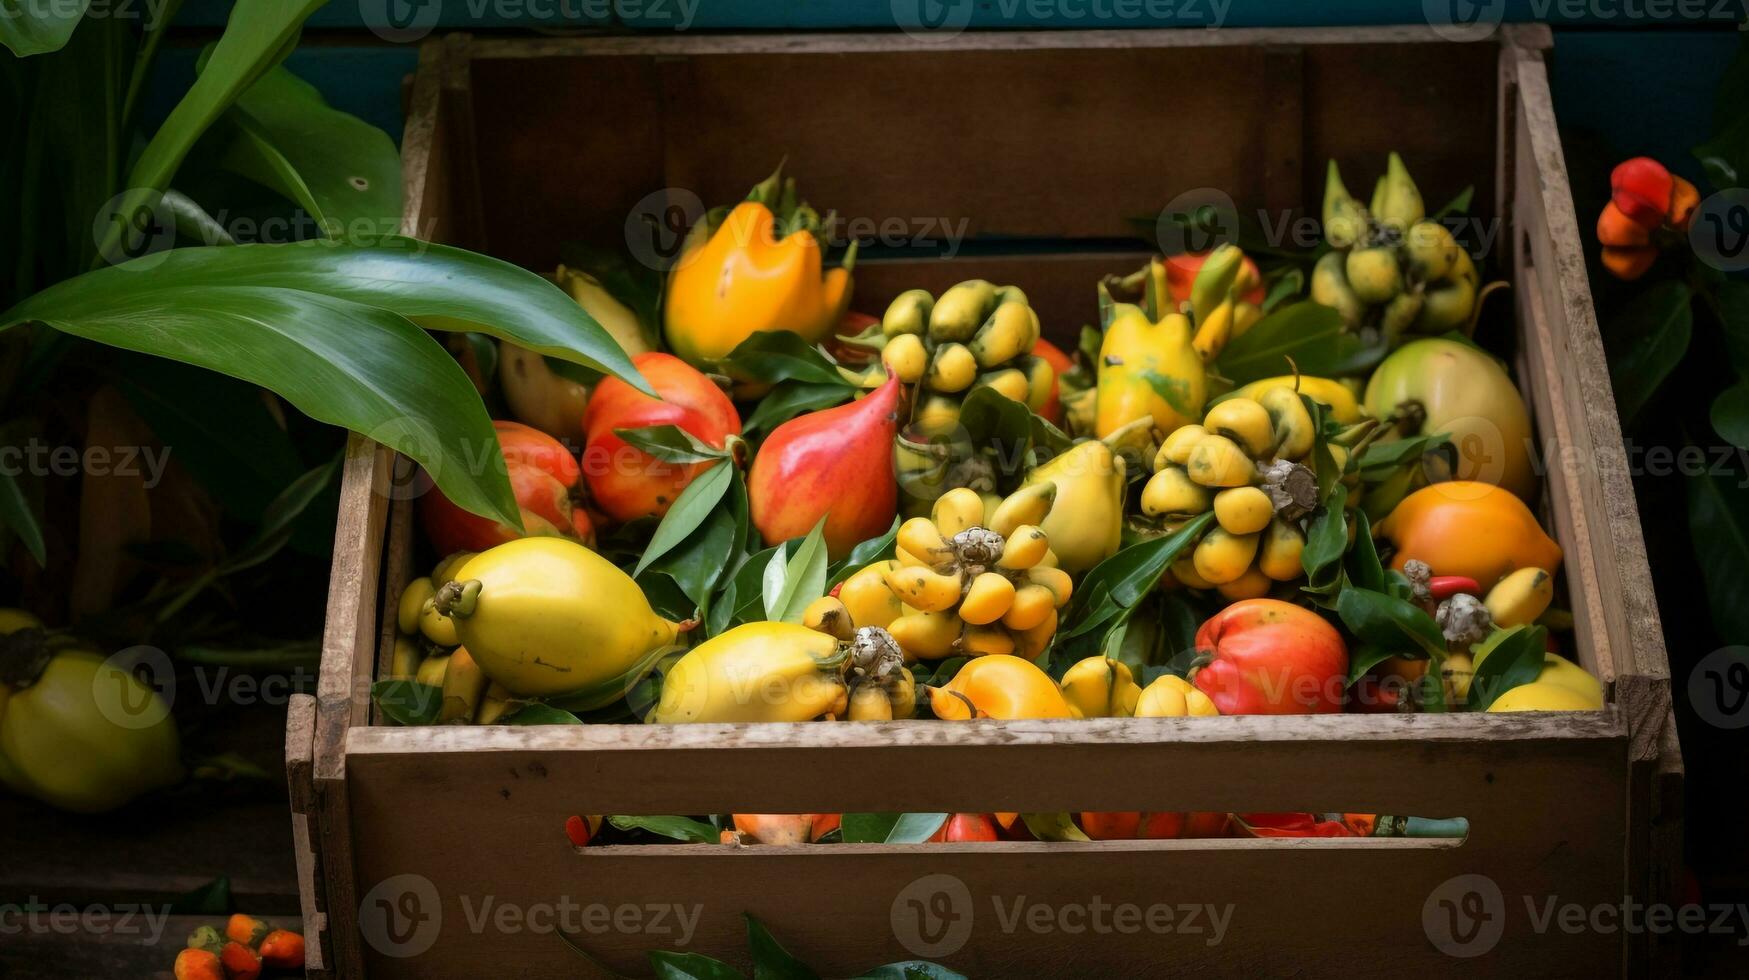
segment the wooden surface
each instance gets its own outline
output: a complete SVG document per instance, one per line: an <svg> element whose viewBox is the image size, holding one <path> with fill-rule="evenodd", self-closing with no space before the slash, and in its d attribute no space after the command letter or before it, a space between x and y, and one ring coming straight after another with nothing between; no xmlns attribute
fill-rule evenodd
<svg viewBox="0 0 1749 980"><path fill-rule="evenodd" d="M466 924L485 895L525 908L558 898L702 902L697 948L731 955L742 947L741 911L757 911L817 967L843 973L907 955L894 944L895 897L920 874L945 869L982 901L999 894L1160 896L1163 881L1192 901L1236 902L1234 937L1217 950L1128 937L1098 944L992 930L987 914L953 964L981 975L1131 969L1144 958L1224 973L1286 972L1339 949L1379 950L1348 969L1364 975L1463 971L1426 940L1421 907L1453 874L1485 873L1517 912L1527 895L1606 903L1637 893L1669 849L1670 793L1681 768L1637 693L1656 692L1663 648L1638 643L1646 624L1611 591L1629 584L1638 529L1590 471L1552 474L1549 503L1564 534L1596 533L1567 557L1591 634L1579 649L1629 702L1596 714L862 725L399 729L358 727L360 708L333 699L368 684L380 574L404 575L404 549L379 562L392 511L380 497L389 462L354 447L334 579L355 604L331 619L311 750L337 976L478 976L512 961L536 974L576 967L563 945ZM892 36L679 37L536 41L452 40L436 104L415 94L435 117L409 145L409 174L423 177L413 213L481 214L476 244L539 269L555 262L558 242L595 230L617 233L634 197L662 185L695 188L709 201L739 197L753 153L785 145L812 198L853 214L970 214L977 230L1106 237L1136 199L1194 185L1201 168L1258 182L1234 189L1243 200L1282 200L1282 160L1306 160L1298 200L1316 201L1325 155L1370 175L1387 149L1402 149L1428 192L1499 165L1512 171L1478 193L1477 212L1511 215L1526 370L1559 377L1535 402L1539 431L1616 466L1620 443L1609 400L1587 390L1602 357L1583 280L1570 277L1578 241L1538 52L1545 30L1509 30L1503 44L1440 46L1392 30L960 36L930 59ZM1460 847L1444 842L1202 842L906 848L617 847L575 853L560 830L571 813L1081 809L1338 810L1468 816L1473 834ZM1132 269L1139 254L1114 251L1066 256L968 256L927 268L899 258L858 267L862 298L979 269L1038 293L1059 340L1091 317L1091 273ZM1487 964L1548 972L1641 972L1643 949L1609 935L1531 934L1520 912ZM357 931L359 900L403 873L427 882L447 924L418 957L389 958ZM842 100L796 103L796 77L830 77L855 98L871 137L852 154L805 122ZM1073 139L1041 144L1034 124L1095 91L1127 86L1176 94L1117 120L1059 119ZM974 143L942 139L943 103L1015 106ZM1304 81L1299 138L1260 126L1249 98L1281 101L1295 76ZM1202 93L1232 65L1262 66L1271 81L1214 111ZM1307 919L1302 884L1364 901L1368 914ZM650 936L615 932L588 946L620 969L637 967ZM457 104L468 106L472 143L439 132ZM1078 177L1042 183L1003 150ZM893 196L920 180L931 200Z"/></svg>

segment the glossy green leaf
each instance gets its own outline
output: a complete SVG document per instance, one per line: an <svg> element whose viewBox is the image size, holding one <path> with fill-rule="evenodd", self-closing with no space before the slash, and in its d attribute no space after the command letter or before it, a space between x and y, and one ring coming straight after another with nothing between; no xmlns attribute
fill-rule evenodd
<svg viewBox="0 0 1749 980"><path fill-rule="evenodd" d="M1242 335L1229 342L1216 361L1217 372L1237 384L1288 373L1290 357L1302 374L1328 377L1359 373L1384 357L1383 345L1368 346L1357 334L1349 333L1337 311L1308 300L1285 305L1267 314Z"/></svg>
<svg viewBox="0 0 1749 980"><path fill-rule="evenodd" d="M138 156L124 184L126 188L98 253L102 256L118 256L125 231L142 209L149 209L155 194L165 190L197 141L245 90L281 61L297 41L303 22L327 0L281 0L271 3L245 3L234 8L221 37L212 50L206 66Z"/></svg>
<svg viewBox="0 0 1749 980"><path fill-rule="evenodd" d="M1356 527L1354 544L1350 547L1346 561L1348 578L1357 587L1379 593L1388 593L1388 585L1383 566L1380 560L1370 526L1370 521L1364 511L1356 510L1354 516Z"/></svg>
<svg viewBox="0 0 1749 980"><path fill-rule="evenodd" d="M1139 602L1156 588L1161 577L1182 551L1198 538L1214 519L1213 512L1194 517L1176 532L1124 548L1089 571L1074 591L1063 634L1067 638L1088 633Z"/></svg>
<svg viewBox="0 0 1749 980"><path fill-rule="evenodd" d="M392 139L381 130L349 114L331 108L315 88L282 67L274 67L241 94L225 117L218 134L226 143L220 159L223 167L275 190L302 208L317 224L323 237L349 241L399 232L402 215L402 184L400 156Z"/></svg>
<svg viewBox="0 0 1749 980"><path fill-rule="evenodd" d="M767 383L795 381L817 384L836 384L851 390L854 386L841 375L835 365L822 353L797 335L786 331L756 332L736 346L721 363L724 370L734 378Z"/></svg>
<svg viewBox="0 0 1749 980"><path fill-rule="evenodd" d="M846 813L841 816L842 839L844 843L883 843L903 814L897 813Z"/></svg>
<svg viewBox="0 0 1749 980"><path fill-rule="evenodd" d="M727 488L719 502L708 512L699 526L659 558L649 563L648 570L668 575L694 606L715 612L716 604L711 601L712 592L734 558L743 528L748 522L745 488L739 475L731 468ZM703 481L701 476L693 485Z"/></svg>
<svg viewBox="0 0 1749 980"><path fill-rule="evenodd" d="M965 976L951 969L932 962L919 960L909 960L882 965L859 976L856 980L968 980Z"/></svg>
<svg viewBox="0 0 1749 980"><path fill-rule="evenodd" d="M1493 648L1477 666L1467 694L1466 709L1473 711L1484 711L1502 694L1511 689L1535 681L1542 670L1547 638L1547 628L1535 625L1523 625L1512 628L1505 637L1490 638Z"/></svg>
<svg viewBox="0 0 1749 980"><path fill-rule="evenodd" d="M1743 115L1716 133L1706 142L1694 147L1693 154L1698 159L1714 187L1720 189L1742 186L1749 178L1749 115Z"/></svg>
<svg viewBox="0 0 1749 980"><path fill-rule="evenodd" d="M566 242L560 246L560 261L566 267L593 276L609 294L632 310L639 323L641 334L648 348L654 350L661 347L660 310L663 285L663 274L644 263L634 259L621 248L615 249L575 242Z"/></svg>
<svg viewBox="0 0 1749 980"><path fill-rule="evenodd" d="M40 567L46 564L46 546L41 527L35 514L12 473L0 467L0 525L16 534Z"/></svg>
<svg viewBox="0 0 1749 980"><path fill-rule="evenodd" d="M261 523L252 537L226 559L220 567L227 574L256 566L268 560L289 542L298 518L337 480L343 460L338 455L328 463L312 468L289 483L264 510Z"/></svg>
<svg viewBox="0 0 1749 980"><path fill-rule="evenodd" d="M166 914L211 917L230 914L234 911L231 880L222 875L174 899L166 910Z"/></svg>
<svg viewBox="0 0 1749 980"><path fill-rule="evenodd" d="M619 377L645 393L654 394L611 335L562 291L537 275L489 256L393 235L372 246L315 241L276 245L180 248L145 256L120 266L94 271L40 292L0 318L0 329L27 320L67 319L100 312L114 302L150 292L158 303L172 303L174 293L218 285L233 288L258 287L304 290L387 310L434 330L481 332L537 352L566 359Z"/></svg>
<svg viewBox="0 0 1749 980"><path fill-rule="evenodd" d="M1607 348L1612 387L1623 426L1628 427L1682 359L1689 346L1692 330L1691 294L1688 286L1678 280L1665 280L1653 284L1639 293L1609 319L1603 330Z"/></svg>
<svg viewBox="0 0 1749 980"><path fill-rule="evenodd" d="M826 517L822 517L793 553L786 556L784 549L774 552L763 575L763 594L767 620L799 623L807 605L825 593L828 559L823 534Z"/></svg>
<svg viewBox="0 0 1749 980"><path fill-rule="evenodd" d="M1404 653L1418 649L1435 658L1444 657L1447 647L1442 631L1432 616L1414 604L1387 594L1357 587L1343 588L1338 598L1336 608L1344 624L1362 642Z"/></svg>
<svg viewBox="0 0 1749 980"><path fill-rule="evenodd" d="M19 58L57 51L67 44L85 14L90 0L68 0L56 3L46 3L39 0L0 0L0 43Z"/></svg>
<svg viewBox="0 0 1749 980"><path fill-rule="evenodd" d="M682 953L657 949L647 953L654 977L658 980L745 980L744 975L722 961L697 953Z"/></svg>
<svg viewBox="0 0 1749 980"><path fill-rule="evenodd" d="M743 426L744 433L750 436L754 433L771 430L785 422L802 414L835 406L850 400L856 392L855 388L845 384L808 383L791 381L779 384L761 400L748 415Z"/></svg>
<svg viewBox="0 0 1749 980"><path fill-rule="evenodd" d="M905 813L900 815L884 839L885 844L911 844L927 842L947 821L950 815L946 813Z"/></svg>
<svg viewBox="0 0 1749 980"><path fill-rule="evenodd" d="M519 511L503 471L474 464L480 447L494 444L496 437L480 399L460 367L431 337L400 316L384 310L297 289L245 285L159 286L157 273L135 275L122 266L90 273L34 296L0 320L0 328L35 320L74 336L219 371L272 390L312 418L365 434L421 462L449 499L470 511L520 528ZM232 247L213 251L243 254L249 247ZM89 279L91 291L82 293L76 287Z"/></svg>
<svg viewBox="0 0 1749 980"><path fill-rule="evenodd" d="M519 726L578 725L583 723L575 714L549 705L537 703L530 703L500 720L500 724Z"/></svg>
<svg viewBox="0 0 1749 980"><path fill-rule="evenodd" d="M402 679L377 681L371 686L372 697L380 710L394 723L404 726L419 726L436 724L442 705L442 688Z"/></svg>
<svg viewBox="0 0 1749 980"><path fill-rule="evenodd" d="M1358 643L1350 653L1346 685L1351 686L1372 668L1384 660L1401 652L1396 648L1365 643Z"/></svg>
<svg viewBox="0 0 1749 980"><path fill-rule="evenodd" d="M1473 184L1465 187L1456 197L1428 215L1428 220L1436 221L1454 214L1463 214L1469 212L1475 189Z"/></svg>
<svg viewBox="0 0 1749 980"><path fill-rule="evenodd" d="M1686 479L1688 521L1692 542L1714 628L1719 636L1739 643L1749 636L1749 576L1743 573L1749 566L1749 490L1745 489L1749 474L1736 469L1710 474L1695 474Z"/></svg>
<svg viewBox="0 0 1749 980"><path fill-rule="evenodd" d="M883 535L863 541L854 546L844 559L835 564L827 583L828 588L835 586L871 563L894 558L896 533L901 522L899 517L895 516L893 523Z"/></svg>
<svg viewBox="0 0 1749 980"><path fill-rule="evenodd" d="M1305 545L1302 551L1302 564L1307 576L1307 591L1330 596L1340 587L1343 576L1342 559L1347 550L1348 544L1345 506L1347 495L1347 487L1338 483L1324 503L1309 519Z"/></svg>
<svg viewBox="0 0 1749 980"><path fill-rule="evenodd" d="M1749 448L1749 380L1741 381L1719 393L1711 404L1710 420L1714 429L1720 437L1740 448Z"/></svg>
<svg viewBox="0 0 1749 980"><path fill-rule="evenodd" d="M818 975L786 950L757 918L750 914L744 914L747 926L749 950L753 959L755 980L818 980Z"/></svg>
<svg viewBox="0 0 1749 980"><path fill-rule="evenodd" d="M616 428L615 433L628 444L659 460L677 464L688 464L726 459L730 455L726 450L715 448L677 425L661 425L639 428Z"/></svg>
<svg viewBox="0 0 1749 980"><path fill-rule="evenodd" d="M708 823L687 817L662 815L640 816L615 815L607 817L608 824L622 830L641 830L671 839L694 843L717 843L720 835L715 827Z"/></svg>

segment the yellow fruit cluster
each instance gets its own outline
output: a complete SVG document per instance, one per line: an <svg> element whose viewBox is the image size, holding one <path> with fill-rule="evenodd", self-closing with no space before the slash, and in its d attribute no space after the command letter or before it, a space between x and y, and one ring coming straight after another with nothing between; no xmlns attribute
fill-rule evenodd
<svg viewBox="0 0 1749 980"><path fill-rule="evenodd" d="M986 519L984 500L974 491L960 487L938 498L930 518L918 517L906 521L897 532L896 559L868 565L844 581L837 594L850 628L881 626L891 634L908 660L1011 654L1035 661L1043 652L1056 631L1059 610L1069 601L1072 585L1068 574L1056 566L1046 533L1037 525L1048 512L1054 495L1041 491L1017 493L1001 503ZM831 607L822 605L822 622L831 614Z"/></svg>
<svg viewBox="0 0 1749 980"><path fill-rule="evenodd" d="M1201 424L1183 426L1166 437L1154 459L1154 473L1141 491L1142 513L1173 524L1212 511L1216 525L1204 533L1191 552L1170 567L1175 581L1190 588L1215 590L1232 601L1264 596L1279 582L1291 582L1302 576L1301 554L1305 541L1297 521L1278 516L1277 499L1314 494L1304 509L1315 503L1315 478L1301 462L1311 453L1315 439L1314 421L1295 388L1283 384L1218 402L1208 410Z"/></svg>
<svg viewBox="0 0 1749 980"><path fill-rule="evenodd" d="M1386 174L1379 181L1369 204L1364 207L1347 192L1334 161L1329 162L1323 207L1324 235L1333 248L1315 264L1310 287L1311 299L1336 310L1351 329L1376 328L1393 339L1408 331L1432 334L1466 327L1478 297L1479 275L1468 252L1459 245L1445 225L1426 219L1423 199L1399 156L1391 153Z"/></svg>
<svg viewBox="0 0 1749 980"><path fill-rule="evenodd" d="M1097 655L1080 660L1066 671L1059 686L1075 717L1181 717L1218 715L1218 710L1210 698L1184 678L1176 675L1164 674L1144 688L1137 684L1129 667L1120 661Z"/></svg>
<svg viewBox="0 0 1749 980"><path fill-rule="evenodd" d="M454 621L435 609L435 591L453 577L453 572L474 556L472 552L461 552L439 561L430 576L413 579L404 588L397 604L397 632L385 680L410 680L442 691L443 701L438 717L438 724L492 724L504 715L513 702L510 693L490 680L466 648L461 646Z"/></svg>
<svg viewBox="0 0 1749 980"><path fill-rule="evenodd" d="M949 431L957 424L959 404L970 391L986 386L1037 411L1044 407L1056 375L1048 362L1030 353L1040 337L1040 323L1022 291L1016 286L998 286L984 280L968 280L947 289L938 299L922 288L909 290L895 298L883 315L878 336L865 341L881 349L881 361L907 384L921 384L922 391L916 401L915 422L925 436Z"/></svg>

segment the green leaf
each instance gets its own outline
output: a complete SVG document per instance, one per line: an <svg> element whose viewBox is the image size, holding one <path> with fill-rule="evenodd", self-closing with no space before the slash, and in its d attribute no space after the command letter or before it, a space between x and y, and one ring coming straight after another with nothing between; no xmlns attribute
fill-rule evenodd
<svg viewBox="0 0 1749 980"><path fill-rule="evenodd" d="M850 400L856 389L843 384L806 383L789 381L781 383L759 401L742 426L744 434L751 435L756 432L768 431L799 415L835 406Z"/></svg>
<svg viewBox="0 0 1749 980"><path fill-rule="evenodd" d="M1382 343L1369 348L1357 334L1349 333L1337 311L1308 300L1292 303L1267 314L1242 335L1229 342L1215 363L1218 372L1238 385L1288 372L1290 357L1302 374L1330 377L1357 374L1377 363L1385 353Z"/></svg>
<svg viewBox="0 0 1749 980"><path fill-rule="evenodd" d="M1716 397L1711 406L1710 419L1714 429L1722 438L1740 448L1749 448L1749 380L1745 380L1725 389Z"/></svg>
<svg viewBox="0 0 1749 980"><path fill-rule="evenodd" d="M65 46L86 12L89 0L70 0L60 3L47 3L34 0L0 0L0 42L19 58L57 51Z"/></svg>
<svg viewBox="0 0 1749 980"><path fill-rule="evenodd" d="M916 960L909 960L882 965L859 976L856 980L968 980L965 976L953 970L928 961Z"/></svg>
<svg viewBox="0 0 1749 980"><path fill-rule="evenodd" d="M911 844L927 842L947 821L950 815L945 813L905 813L900 815L884 839L885 844Z"/></svg>
<svg viewBox="0 0 1749 980"><path fill-rule="evenodd" d="M1638 294L1610 318L1603 332L1607 347L1612 387L1623 426L1629 426L1681 360L1689 346L1692 330L1691 293L1686 284L1676 280L1666 280L1653 284Z"/></svg>
<svg viewBox="0 0 1749 980"><path fill-rule="evenodd" d="M993 388L983 387L972 390L962 401L958 422L974 446L994 448L1005 472L1015 474L1025 467L1024 452L1029 444L1033 429L1032 414L1025 404L1009 398Z"/></svg>
<svg viewBox="0 0 1749 980"><path fill-rule="evenodd" d="M1490 650L1477 666L1467 696L1466 709L1473 711L1485 711L1500 695L1513 688L1535 681L1543 668L1548 629L1535 625L1520 625L1488 639Z"/></svg>
<svg viewBox="0 0 1749 980"><path fill-rule="evenodd" d="M317 89L282 67L274 67L240 95L214 134L227 141L218 158L226 169L271 188L302 208L316 222L324 238L346 240L397 233L402 225L402 181L399 154L393 140L381 130L349 114L330 108ZM204 72L211 47L202 56L200 68Z"/></svg>
<svg viewBox="0 0 1749 980"><path fill-rule="evenodd" d="M1123 610L1134 606L1155 590L1162 575L1183 550L1199 537L1215 517L1210 512L1196 516L1176 532L1124 548L1089 571L1072 595L1070 609L1065 619L1064 639L1090 632Z"/></svg>
<svg viewBox="0 0 1749 980"><path fill-rule="evenodd" d="M560 261L565 267L593 276L608 294L631 309L639 322L640 332L648 350L661 349L660 308L663 286L662 274L644 263L633 259L622 248L616 249L575 242L566 242L560 246Z"/></svg>
<svg viewBox="0 0 1749 980"><path fill-rule="evenodd" d="M748 521L747 497L742 479L732 464L724 464L698 478L687 490L701 483L717 469L726 468L731 471L726 480L728 485L721 498L707 513L699 526L659 558L648 563L648 569L669 576L694 605L715 612L718 606L711 604L711 593L732 562ZM685 493L669 514L679 509L685 501ZM657 542L653 539L650 546L655 549ZM727 598L727 603L733 604L733 596Z"/></svg>
<svg viewBox="0 0 1749 980"><path fill-rule="evenodd" d="M1346 686L1351 686L1377 664L1401 652L1391 647L1362 643L1356 645L1350 655Z"/></svg>
<svg viewBox="0 0 1749 980"><path fill-rule="evenodd" d="M46 566L46 546L41 527L37 518L14 476L4 468L0 468L0 526L10 530L18 536L39 566Z"/></svg>
<svg viewBox="0 0 1749 980"><path fill-rule="evenodd" d="M826 583L828 589L842 582L869 564L895 557L896 532L901 522L899 517L895 516L893 523L883 535L858 543L836 567Z"/></svg>
<svg viewBox="0 0 1749 980"><path fill-rule="evenodd" d="M511 714L500 719L500 724L518 726L579 725L584 723L573 713L541 703L530 703Z"/></svg>
<svg viewBox="0 0 1749 980"><path fill-rule="evenodd" d="M1735 469L1711 474L1695 474L1686 478L1688 521L1692 541L1714 627L1719 636L1738 643L1749 636L1749 578L1742 570L1749 567L1749 494L1744 491L1744 481L1749 475Z"/></svg>
<svg viewBox="0 0 1749 980"><path fill-rule="evenodd" d="M93 315L140 295L160 304L175 304L180 293L220 286L231 288L261 287L305 291L375 307L404 316L429 329L460 332L479 331L539 353L559 357L615 376L648 394L655 394L611 335L565 293L540 276L488 256L399 236L387 236L373 246L314 241L285 244L178 248L86 274L43 290L0 318L0 328L31 320L67 319Z"/></svg>
<svg viewBox="0 0 1749 980"><path fill-rule="evenodd" d="M1380 593L1388 593L1388 582L1371 532L1370 521L1363 511L1355 510L1356 527L1354 543L1348 552L1347 565L1347 574L1350 581L1359 588Z"/></svg>
<svg viewBox="0 0 1749 980"><path fill-rule="evenodd" d="M1403 652L1416 647L1436 659L1445 656L1447 646L1443 633L1435 620L1419 606L1387 594L1357 587L1350 587L1342 590L1337 600L1337 612L1344 624L1361 642Z"/></svg>
<svg viewBox="0 0 1749 980"><path fill-rule="evenodd" d="M372 686L372 697L380 710L396 724L404 726L421 726L435 724L442 706L442 688L402 679L376 681Z"/></svg>
<svg viewBox="0 0 1749 980"><path fill-rule="evenodd" d="M725 450L713 447L676 425L661 425L641 428L615 428L615 433L628 444L662 461L680 464L686 464L726 459L730 454Z"/></svg>
<svg viewBox="0 0 1749 980"><path fill-rule="evenodd" d="M1469 211L1475 190L1474 185L1464 187L1463 191L1440 208L1429 215L1427 220L1436 221L1451 215L1467 213Z"/></svg>
<svg viewBox="0 0 1749 980"><path fill-rule="evenodd" d="M233 909L231 880L222 875L178 897L170 905L167 914L176 915L217 916L231 913Z"/></svg>
<svg viewBox="0 0 1749 980"><path fill-rule="evenodd" d="M844 843L883 843L903 814L895 813L845 813L841 819L842 839Z"/></svg>
<svg viewBox="0 0 1749 980"><path fill-rule="evenodd" d="M824 354L797 335L786 331L758 331L737 345L721 363L725 372L738 379L767 383L797 381L815 384L837 385L847 389L847 396L855 387L841 375L836 367Z"/></svg>
<svg viewBox="0 0 1749 980"><path fill-rule="evenodd" d="M1749 115L1742 115L1729 125L1715 133L1708 141L1695 147L1692 152L1699 161L1715 188L1722 189L1740 186L1749 178Z"/></svg>
<svg viewBox="0 0 1749 980"><path fill-rule="evenodd" d="M520 528L520 513L503 470L476 465L480 447L494 445L497 438L481 401L463 371L431 337L395 313L311 292L273 287L207 284L204 288L153 288L154 276L131 276L122 266L87 274L70 282L118 276L135 287L127 292L115 291L123 282L106 281L93 289L103 296L68 294L53 286L6 316L6 325L36 319L68 334L138 352L163 356L230 375L272 390L310 417L367 435L421 462L448 498L469 511ZM246 246L219 250L241 254Z"/></svg>
<svg viewBox="0 0 1749 980"><path fill-rule="evenodd" d="M609 824L621 830L641 830L672 839L693 843L718 843L720 834L717 829L709 823L682 816L659 815L643 816L614 815L606 818Z"/></svg>
<svg viewBox="0 0 1749 980"><path fill-rule="evenodd" d="M1305 274L1302 268L1295 267L1289 269L1271 284L1264 301L1262 308L1266 313L1272 312L1288 301L1300 295L1305 290Z"/></svg>
<svg viewBox="0 0 1749 980"><path fill-rule="evenodd" d="M1383 478L1385 472L1405 464L1419 461L1425 454L1449 443L1449 433L1438 432L1405 438L1374 442L1366 446L1357 461L1357 468L1365 479L1376 481Z"/></svg>
<svg viewBox="0 0 1749 980"><path fill-rule="evenodd" d="M763 576L763 594L767 620L800 623L807 605L825 593L828 558L823 533L826 518L822 517L786 561L784 551L774 552Z"/></svg>
<svg viewBox="0 0 1749 980"><path fill-rule="evenodd" d="M681 953L664 950L651 950L647 954L655 977L659 980L745 980L745 976L722 961L697 953Z"/></svg>
<svg viewBox="0 0 1749 980"><path fill-rule="evenodd" d="M743 913L747 924L749 949L753 959L755 980L818 980L818 975L786 950L760 921L750 913Z"/></svg>
<svg viewBox="0 0 1749 980"><path fill-rule="evenodd" d="M1074 823L1070 814L1066 812L1054 813L1022 813L1020 817L1030 831L1041 841L1065 841L1086 842L1091 839Z"/></svg>
<svg viewBox="0 0 1749 980"><path fill-rule="evenodd" d="M116 256L124 233L143 207L148 207L154 193L164 191L197 141L246 89L282 60L297 41L303 22L327 0L282 0L278 3L237 5L203 70L138 156L124 184L127 190L116 208L98 255Z"/></svg>
<svg viewBox="0 0 1749 980"><path fill-rule="evenodd" d="M1302 552L1302 566L1306 571L1308 583L1305 587L1308 591L1324 595L1332 595L1341 584L1343 572L1341 561L1347 550L1348 542L1345 509L1347 493L1346 485L1337 484L1324 504L1310 517L1306 543Z"/></svg>

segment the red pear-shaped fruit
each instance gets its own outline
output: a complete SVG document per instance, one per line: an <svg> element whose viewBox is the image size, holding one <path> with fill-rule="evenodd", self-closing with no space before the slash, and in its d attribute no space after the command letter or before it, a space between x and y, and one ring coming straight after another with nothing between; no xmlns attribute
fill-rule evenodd
<svg viewBox="0 0 1749 980"><path fill-rule="evenodd" d="M884 533L891 525L898 506L892 447L899 427L902 389L895 375L860 401L796 417L775 429L760 448L747 475L751 519L769 546L809 533L822 516L826 516L824 535L830 557L839 559L860 542Z"/></svg>

